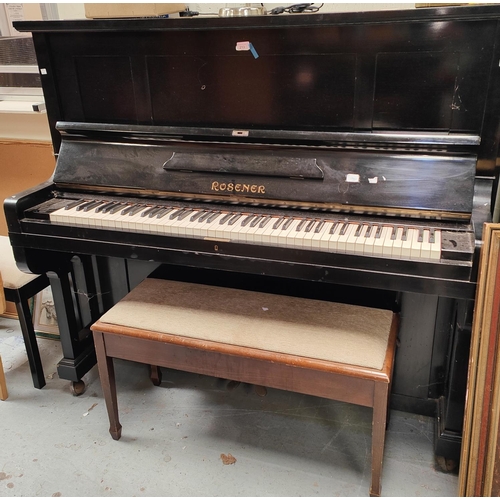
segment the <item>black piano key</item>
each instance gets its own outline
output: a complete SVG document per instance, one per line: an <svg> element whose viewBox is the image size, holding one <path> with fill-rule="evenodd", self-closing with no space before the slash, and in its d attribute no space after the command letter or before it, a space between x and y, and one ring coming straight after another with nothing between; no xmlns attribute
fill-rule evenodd
<svg viewBox="0 0 500 500"><path fill-rule="evenodd" d="M141 213L141 217L145 217L149 215L151 213L158 208L157 206L153 206L145 210Z"/></svg>
<svg viewBox="0 0 500 500"><path fill-rule="evenodd" d="M151 218L155 217L163 208L160 205L153 210L148 213L148 217Z"/></svg>
<svg viewBox="0 0 500 500"><path fill-rule="evenodd" d="M435 229L433 228L430 229L429 238L429 243L434 244L435 242Z"/></svg>
<svg viewBox="0 0 500 500"><path fill-rule="evenodd" d="M116 205L112 207L108 210L110 214L114 214L121 210L126 205L122 203L117 203Z"/></svg>
<svg viewBox="0 0 500 500"><path fill-rule="evenodd" d="M242 216L241 214L236 214L229 220L228 225L230 226L235 224Z"/></svg>
<svg viewBox="0 0 500 500"><path fill-rule="evenodd" d="M311 220L307 225L305 229L306 234L307 233L311 231L316 223L319 222L316 220Z"/></svg>
<svg viewBox="0 0 500 500"><path fill-rule="evenodd" d="M407 227L403 227L402 237L401 240L403 241L407 241L408 233L408 229Z"/></svg>
<svg viewBox="0 0 500 500"><path fill-rule="evenodd" d="M367 229L364 236L366 237L364 238L369 238L373 229L373 227L370 223L367 227Z"/></svg>
<svg viewBox="0 0 500 500"><path fill-rule="evenodd" d="M116 203L114 202L106 202L108 203L104 203L97 207L95 211L96 211L96 213L104 212L105 209L114 205Z"/></svg>
<svg viewBox="0 0 500 500"><path fill-rule="evenodd" d="M77 200L72 202L71 202L67 204L64 208L67 210L74 208L81 204L89 200Z"/></svg>
<svg viewBox="0 0 500 500"><path fill-rule="evenodd" d="M335 231L339 224L339 222L335 222L332 226L330 230L330 234L334 234Z"/></svg>
<svg viewBox="0 0 500 500"><path fill-rule="evenodd" d="M289 228L290 226L294 221L294 219L293 218L289 218L284 224L282 228L282 230L285 230Z"/></svg>
<svg viewBox="0 0 500 500"><path fill-rule="evenodd" d="M169 217L170 220L172 220L184 213L185 209L186 210L184 207L173 212Z"/></svg>
<svg viewBox="0 0 500 500"><path fill-rule="evenodd" d="M103 201L97 200L87 205L83 208L84 213L85 212L88 212L103 203Z"/></svg>
<svg viewBox="0 0 500 500"><path fill-rule="evenodd" d="M205 214L205 211L201 210L191 216L190 221L193 222L200 218L201 216Z"/></svg>
<svg viewBox="0 0 500 500"><path fill-rule="evenodd" d="M424 230L423 228L419 228L418 237L418 242L423 242L423 238Z"/></svg>
<svg viewBox="0 0 500 500"><path fill-rule="evenodd" d="M264 228L271 219L271 217L269 216L264 216L259 225L259 228Z"/></svg>
<svg viewBox="0 0 500 500"><path fill-rule="evenodd" d="M137 205L133 204L129 204L131 205L128 205L122 210L121 215L126 215Z"/></svg>
<svg viewBox="0 0 500 500"><path fill-rule="evenodd" d="M361 234L362 230L364 226L363 224L359 224L355 232L354 237L359 237Z"/></svg>
<svg viewBox="0 0 500 500"><path fill-rule="evenodd" d="M108 206L104 208L103 207L102 213L104 214L106 214L111 213L109 214L115 213L121 208L123 207L122 203L118 202L113 202L110 204L108 204ZM115 209L117 209L113 212L111 211Z"/></svg>
<svg viewBox="0 0 500 500"><path fill-rule="evenodd" d="M302 219L300 223L297 225L296 230L297 231L301 231L305 224L306 224L307 220L308 219Z"/></svg>
<svg viewBox="0 0 500 500"><path fill-rule="evenodd" d="M207 218L211 216L213 212L211 211L206 211L204 214L199 217L198 222L202 222L206 221Z"/></svg>
<svg viewBox="0 0 500 500"><path fill-rule="evenodd" d="M95 204L95 200L89 200L84 203L77 206L76 209L77 211L81 211L86 209L87 207Z"/></svg>
<svg viewBox="0 0 500 500"><path fill-rule="evenodd" d="M132 216L145 209L146 207L143 205L136 205L132 207L132 209L127 212L127 214L128 216Z"/></svg>
<svg viewBox="0 0 500 500"><path fill-rule="evenodd" d="M193 210L191 209L186 209L182 214L178 216L178 221L183 220L188 216L193 213Z"/></svg>
<svg viewBox="0 0 500 500"><path fill-rule="evenodd" d="M345 235L346 232L349 226L349 223L345 222L347 223L344 223L339 233L341 235Z"/></svg>
<svg viewBox="0 0 500 500"><path fill-rule="evenodd" d="M220 219L219 224L223 224L227 222L233 215L232 213L227 213L225 216Z"/></svg>
<svg viewBox="0 0 500 500"><path fill-rule="evenodd" d="M314 232L317 233L319 233L323 226L324 226L325 222L323 221L319 221L319 223L316 227Z"/></svg>
<svg viewBox="0 0 500 500"><path fill-rule="evenodd" d="M374 238L377 239L379 239L381 237L382 229L383 231L383 226L378 226L378 227L375 234Z"/></svg>
<svg viewBox="0 0 500 500"><path fill-rule="evenodd" d="M250 227L254 227L261 221L262 217L263 216L257 216L251 221L250 226Z"/></svg>
<svg viewBox="0 0 500 500"><path fill-rule="evenodd" d="M273 228L274 230L278 229L280 225L284 222L285 218L283 217L281 217L274 223Z"/></svg>
<svg viewBox="0 0 500 500"><path fill-rule="evenodd" d="M206 220L206 222L209 223L213 222L220 214L220 212L218 211L214 211Z"/></svg>
<svg viewBox="0 0 500 500"><path fill-rule="evenodd" d="M253 218L256 217L255 214L253 214L248 216L242 221L241 226L243 227L250 223Z"/></svg>
<svg viewBox="0 0 500 500"><path fill-rule="evenodd" d="M160 211L156 213L156 218L159 219L163 218L164 217L172 211L172 207L163 207Z"/></svg>
<svg viewBox="0 0 500 500"><path fill-rule="evenodd" d="M396 240L398 229L398 227L397 226L393 226L392 232L391 235L391 240Z"/></svg>

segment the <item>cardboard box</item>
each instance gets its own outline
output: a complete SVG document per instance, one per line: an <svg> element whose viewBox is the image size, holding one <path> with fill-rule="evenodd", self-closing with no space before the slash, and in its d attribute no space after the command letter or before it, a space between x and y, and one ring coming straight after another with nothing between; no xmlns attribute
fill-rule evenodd
<svg viewBox="0 0 500 500"><path fill-rule="evenodd" d="M179 12L185 10L185 4L175 3L89 3L84 4L86 18L123 18L146 17L156 17Z"/></svg>

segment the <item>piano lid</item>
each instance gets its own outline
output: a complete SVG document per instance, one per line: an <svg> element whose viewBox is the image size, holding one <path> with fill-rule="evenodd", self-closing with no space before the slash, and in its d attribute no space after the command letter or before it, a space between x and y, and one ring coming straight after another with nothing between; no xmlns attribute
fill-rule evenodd
<svg viewBox="0 0 500 500"><path fill-rule="evenodd" d="M57 186L64 189L195 200L359 213L377 213L389 215L439 219L469 219L472 211L476 157L471 154L458 154L444 150L444 145L431 149L420 150L416 142L398 150L390 150L373 147L361 149L349 146L344 140L340 146L314 147L300 145L218 142L185 140L167 135L161 136L157 129L152 137L142 127L127 127L127 132L118 133L114 126L85 130L85 124L59 124L63 132L63 140L54 177Z"/></svg>
<svg viewBox="0 0 500 500"><path fill-rule="evenodd" d="M481 172L493 173L499 141L500 78L498 74L500 6L480 6L365 13L319 14L288 16L262 16L257 19L152 19L36 22L16 23L17 30L32 30L56 153L61 139L56 127L58 121L154 127L168 127L191 130L193 138L208 140L230 131L234 142L247 143L248 137L265 131L287 144L299 143L305 139L322 144L324 134L367 134L380 139L385 133L424 136L448 136L454 145L462 135L480 138L467 152L476 153Z"/></svg>

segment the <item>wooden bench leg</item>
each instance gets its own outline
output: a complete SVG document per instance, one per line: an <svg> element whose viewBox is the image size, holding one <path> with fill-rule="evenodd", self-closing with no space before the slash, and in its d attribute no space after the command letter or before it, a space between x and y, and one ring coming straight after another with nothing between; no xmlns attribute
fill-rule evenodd
<svg viewBox="0 0 500 500"><path fill-rule="evenodd" d="M104 396L109 419L110 423L110 427L109 431L113 439L117 440L120 439L122 427L119 421L117 400L115 376L114 367L112 358L107 356L102 332L94 331L94 337L95 347L98 363L99 374Z"/></svg>
<svg viewBox="0 0 500 500"><path fill-rule="evenodd" d="M16 301L16 308L21 329L23 336L33 382L35 388L40 389L46 385L41 359L34 329L31 314L27 300L25 300L20 296Z"/></svg>
<svg viewBox="0 0 500 500"><path fill-rule="evenodd" d="M0 400L5 401L8 397L8 393L6 383L5 376L3 368L1 356L0 358Z"/></svg>
<svg viewBox="0 0 500 500"><path fill-rule="evenodd" d="M370 496L380 496L381 492L381 477L384 449L386 429L386 423L388 408L387 404L389 392L389 384L381 382L375 382L374 393L373 421L372 424L372 476L370 490Z"/></svg>
<svg viewBox="0 0 500 500"><path fill-rule="evenodd" d="M153 365L149 365L149 370L150 378L154 386L160 386L162 381L162 372L159 366Z"/></svg>

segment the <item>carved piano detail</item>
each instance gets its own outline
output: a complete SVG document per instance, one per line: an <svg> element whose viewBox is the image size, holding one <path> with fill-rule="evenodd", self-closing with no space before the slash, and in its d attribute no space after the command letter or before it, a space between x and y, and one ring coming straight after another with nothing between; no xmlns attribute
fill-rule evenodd
<svg viewBox="0 0 500 500"><path fill-rule="evenodd" d="M369 305L383 297L390 308L401 310L401 344L396 361L393 404L401 409L434 415L440 406L438 453L458 457L470 321L476 284L477 258L483 222L489 219L500 127L499 31L500 9L498 5L363 13L219 19L147 19L17 23L16 29L33 32L57 163L52 180L5 201L10 236L19 267L39 273L48 271L54 291L64 353L59 375L76 383L96 361L87 326L124 294L138 272L142 277L159 264L157 273L177 271L188 280L247 280L246 286L274 288L330 300L335 296ZM250 41L258 55L235 49L241 41Z"/></svg>

